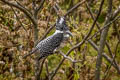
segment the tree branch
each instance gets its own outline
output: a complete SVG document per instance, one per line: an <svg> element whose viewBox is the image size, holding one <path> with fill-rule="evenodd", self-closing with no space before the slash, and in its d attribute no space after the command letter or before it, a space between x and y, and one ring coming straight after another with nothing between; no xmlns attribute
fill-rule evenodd
<svg viewBox="0 0 120 80"><path fill-rule="evenodd" d="M118 46L120 42L118 40L118 42L115 49L115 54L111 63L109 67L105 73L105 75L103 79L106 80L106 79L108 75L108 73L112 65L115 61L116 55L117 57L117 52ZM118 66L117 65L118 69L120 69ZM118 73L120 74L120 70Z"/></svg>
<svg viewBox="0 0 120 80"><path fill-rule="evenodd" d="M98 30L100 31L95 32L93 35L88 38L88 40L91 39L99 33L108 27L111 27L109 25L116 21L116 20L120 19L120 16L117 17L108 23L103 27L100 29Z"/></svg>
<svg viewBox="0 0 120 80"><path fill-rule="evenodd" d="M113 20L110 22L111 23L115 22L118 19L119 19L120 17L118 17L116 19L114 19L117 15L119 13L119 9L116 10L115 11L113 15L114 15ZM96 18L94 18L93 14L88 4L87 4L87 2L86 2L86 6L93 20ZM114 65L113 66L115 67L119 74L120 70L119 67L115 60L113 61L114 62ZM91 41L91 39L88 40L89 43L97 50L99 49L96 47L96 45ZM106 45L108 49L110 54L110 53L113 59L113 56L108 43L106 42ZM96 22L96 26L97 26L97 28L100 30L99 32L101 32L102 30L100 30L100 27L99 24ZM120 39L119 37L119 32L117 31L118 34L118 39ZM116 65L114 66L114 65ZM117 13L117 14L116 13ZM108 24L109 24L109 23ZM108 27L109 27L109 26ZM105 28L104 29L105 29ZM104 56L104 55L103 55ZM105 58L106 58L106 57ZM107 60L107 59L106 59ZM109 61L110 62L110 61ZM115 66L116 66L116 67Z"/></svg>
<svg viewBox="0 0 120 80"><path fill-rule="evenodd" d="M65 58L69 60L74 63L81 62L81 60L77 61L72 59L71 57L67 56L61 51L58 52Z"/></svg>
<svg viewBox="0 0 120 80"><path fill-rule="evenodd" d="M58 17L60 17L61 12L60 12L59 8L55 5L53 7L55 11L56 12Z"/></svg>
<svg viewBox="0 0 120 80"><path fill-rule="evenodd" d="M45 62L46 72L48 79L49 80L49 75L50 75L48 67L48 62Z"/></svg>
<svg viewBox="0 0 120 80"><path fill-rule="evenodd" d="M45 61L46 57L43 59L42 58L41 65L38 59L40 58L37 58L35 62L36 62L35 65L35 76L36 80L40 80L40 76L42 71L43 65Z"/></svg>
<svg viewBox="0 0 120 80"><path fill-rule="evenodd" d="M85 3L86 0L84 0L78 3L70 9L69 9L65 15L63 16L65 17L69 14L74 10L80 6L81 4Z"/></svg>
<svg viewBox="0 0 120 80"><path fill-rule="evenodd" d="M92 27L91 27L89 32L88 33L81 42L74 46L67 52L66 56L67 56L75 49L79 47L83 44L84 44L84 43L90 35L93 29L98 18L101 12L104 1L105 0L102 0L99 10L98 14L96 18L93 23ZM64 62L65 58L62 59L62 60L54 71L52 72L55 72L51 75L50 80L52 80L55 75L62 64Z"/></svg>
<svg viewBox="0 0 120 80"><path fill-rule="evenodd" d="M120 5L119 5L117 10L114 11L112 19L114 19L120 12Z"/></svg>
<svg viewBox="0 0 120 80"><path fill-rule="evenodd" d="M107 53L103 53L102 55L106 60L107 61L110 63L111 63L112 66L116 69L118 73L120 73L120 69L119 66L112 62L114 58L111 59L110 57L105 54ZM98 52L99 48L98 47L93 41L89 39L88 41L93 48Z"/></svg>
<svg viewBox="0 0 120 80"><path fill-rule="evenodd" d="M20 20L15 11L12 6L11 8L13 11L18 21L21 25L22 27L25 31L26 33L27 31Z"/></svg>
<svg viewBox="0 0 120 80"><path fill-rule="evenodd" d="M39 11L42 9L44 4L45 0L41 0L41 2L37 9L35 10L35 14L33 14L37 16Z"/></svg>
<svg viewBox="0 0 120 80"><path fill-rule="evenodd" d="M32 15L32 12L30 11L21 4L16 0L15 0L17 4L15 5L18 5L25 9L27 11Z"/></svg>
<svg viewBox="0 0 120 80"><path fill-rule="evenodd" d="M36 21L28 11L24 8L14 3L8 2L10 1L2 0L1 1L10 6L12 6L20 10L24 13L25 13L27 17L31 20L34 25L38 25L36 23Z"/></svg>
<svg viewBox="0 0 120 80"><path fill-rule="evenodd" d="M74 6L74 7L69 10L68 11L64 16L66 17L67 15L77 8L86 1L84 0L81 2L80 2ZM47 35L54 27L56 24L55 24L48 29L47 30L46 32L43 36L38 42L44 39Z"/></svg>
<svg viewBox="0 0 120 80"><path fill-rule="evenodd" d="M100 46L98 52L97 60L96 61L96 65L95 76L95 80L100 80L100 70L101 72L100 68L101 70L102 59L102 55L105 44L107 35L109 28L110 27L108 27L104 29L101 34L100 42ZM107 1L109 2L108 7L108 12L105 23L104 25L105 25L110 22L111 18L112 10L112 0ZM108 24L108 26L109 26L109 25Z"/></svg>

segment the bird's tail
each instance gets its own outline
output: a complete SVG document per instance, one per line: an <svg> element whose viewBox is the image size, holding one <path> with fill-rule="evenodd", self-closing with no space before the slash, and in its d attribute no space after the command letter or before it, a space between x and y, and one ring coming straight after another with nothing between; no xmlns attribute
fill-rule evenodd
<svg viewBox="0 0 120 80"><path fill-rule="evenodd" d="M29 53L23 56L23 60L24 59L29 56L31 55L39 49L36 48L34 49Z"/></svg>

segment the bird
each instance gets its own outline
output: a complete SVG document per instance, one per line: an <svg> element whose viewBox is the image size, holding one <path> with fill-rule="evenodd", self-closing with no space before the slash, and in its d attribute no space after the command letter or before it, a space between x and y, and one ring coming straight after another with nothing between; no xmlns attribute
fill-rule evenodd
<svg viewBox="0 0 120 80"><path fill-rule="evenodd" d="M39 60L43 58L44 57L46 57L54 53L55 50L59 47L62 42L63 42L64 38L71 36L73 36L69 29L67 23L66 25L66 21L65 17L58 17L58 19L57 19L55 24L57 25L55 25L56 29L55 32L50 36L49 36L38 43L32 51L24 56L22 57L25 58L30 55L36 52L40 53L39 54Z"/></svg>

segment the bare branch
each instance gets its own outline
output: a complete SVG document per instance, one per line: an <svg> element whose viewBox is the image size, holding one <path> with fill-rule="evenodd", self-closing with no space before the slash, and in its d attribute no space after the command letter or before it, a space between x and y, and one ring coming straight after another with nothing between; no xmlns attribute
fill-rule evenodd
<svg viewBox="0 0 120 80"><path fill-rule="evenodd" d="M96 51L98 51L98 47L90 38L88 41Z"/></svg>
<svg viewBox="0 0 120 80"><path fill-rule="evenodd" d="M49 63L45 62L46 71L48 79L49 80L49 76L50 72L49 74L48 64Z"/></svg>
<svg viewBox="0 0 120 80"><path fill-rule="evenodd" d="M27 31L20 20L15 11L12 7L11 8L13 11L18 21L21 25L23 29L27 32Z"/></svg>
<svg viewBox="0 0 120 80"><path fill-rule="evenodd" d="M109 28L110 27L106 28L102 31L100 39L100 47L98 51L98 57L97 55L96 65L95 76L95 80L100 80L100 72L102 61L102 55L105 44L107 35ZM106 20L104 25L105 25L110 22L111 18L112 10L112 0L107 1L109 2L108 10ZM108 26L109 26L109 25L108 24Z"/></svg>
<svg viewBox="0 0 120 80"><path fill-rule="evenodd" d="M32 7L35 13L36 7L36 1L34 0L32 2Z"/></svg>
<svg viewBox="0 0 120 80"><path fill-rule="evenodd" d="M91 39L103 30L108 27L111 27L109 25L116 21L116 20L120 19L120 16L117 17L105 25L103 28L99 29L100 30L95 33L95 34L88 38L89 39Z"/></svg>
<svg viewBox="0 0 120 80"><path fill-rule="evenodd" d="M36 62L35 65L35 76L36 80L40 80L40 76L42 71L43 65L45 61L46 57L42 60L41 65L38 59L40 58L37 58L35 62Z"/></svg>
<svg viewBox="0 0 120 80"><path fill-rule="evenodd" d="M67 12L64 16L65 17L69 14L74 10L77 8L87 0L84 0L78 3L69 10Z"/></svg>
<svg viewBox="0 0 120 80"><path fill-rule="evenodd" d="M80 2L68 11L64 16L67 16L70 12L74 10L78 7L80 7L78 6L82 4L86 1L85 0L81 2ZM56 24L55 24L48 29L47 30L46 32L41 39L41 40L37 41L39 42L44 39L47 35L54 27ZM55 5L58 6L57 4ZM56 7L58 8L60 7Z"/></svg>
<svg viewBox="0 0 120 80"><path fill-rule="evenodd" d="M34 26L34 40L35 42L38 38L38 32L37 25L38 27L37 23L36 18L35 20L34 16L32 16L30 12L23 7L21 7L21 6L14 3L12 3L6 0L1 0L1 1L10 6L12 6L20 10L30 19Z"/></svg>
<svg viewBox="0 0 120 80"><path fill-rule="evenodd" d="M94 47L94 49L98 51L98 48L95 43L95 45L93 41L91 41L91 39L89 38L88 42ZM96 18L94 18L93 14L88 4L87 4L87 2L86 2L86 6L93 20ZM113 56L111 51L109 45L106 40L106 44L109 51L109 52L111 55L113 59ZM116 67L115 67L118 72L118 73L120 72L119 67L115 60L113 61L116 66ZM100 27L98 23L96 22L96 25L98 29L100 30ZM119 19L119 17L118 18L116 18L116 20L115 19L113 21L111 21L111 23L115 22L117 19ZM118 37L119 37L119 32L118 32ZM115 12L118 11L117 9ZM103 30L99 31L100 32ZM116 15L117 16L117 15ZM114 17L115 18L115 17ZM109 27L109 26L108 27ZM105 29L105 28L104 28ZM104 56L104 55L103 55ZM106 58L106 57L105 57ZM107 59L106 59L107 60Z"/></svg>
<svg viewBox="0 0 120 80"><path fill-rule="evenodd" d="M115 61L116 55L117 57L117 51L119 43L120 45L119 40L118 42L115 49L115 56L114 56L112 61L109 67L105 73L105 75L103 79L106 80L106 79L108 75L108 73L112 65ZM120 69L118 66L117 65L118 69ZM120 74L120 70L118 73Z"/></svg>
<svg viewBox="0 0 120 80"><path fill-rule="evenodd" d="M62 10L58 4L57 2L55 5L55 6L59 11L63 11Z"/></svg>
<svg viewBox="0 0 120 80"><path fill-rule="evenodd" d="M119 24L117 27L116 22L114 22L114 26L113 27L117 33L118 40L120 41L120 33L118 29Z"/></svg>
<svg viewBox="0 0 120 80"><path fill-rule="evenodd" d="M120 10L120 7L118 9L114 11L114 13L111 22L110 23L106 24L106 28L107 26L109 27L108 25L112 24L114 22L119 19L120 17L117 17L117 15L119 14L120 11L119 10ZM96 36L99 32L101 32L102 30L105 29L105 27L103 27L103 29L102 28L100 29L100 25L96 22L96 25L99 30L99 31L94 34L94 35L89 38L89 39L92 39L94 36ZM93 20L95 20L95 17L93 16L92 10L90 9L90 7L86 1L86 6ZM119 31L117 31L118 37L120 41L120 35L119 35ZM117 17L117 18L116 17ZM116 18L116 19L115 18Z"/></svg>
<svg viewBox="0 0 120 80"><path fill-rule="evenodd" d="M46 59L46 56L41 63L41 65L39 71L39 78L41 75L41 73L43 69L43 65ZM39 66L38 65L38 67L39 67Z"/></svg>
<svg viewBox="0 0 120 80"><path fill-rule="evenodd" d="M41 2L37 9L35 10L35 14L33 14L37 16L38 13L43 7L45 0L41 0Z"/></svg>
<svg viewBox="0 0 120 80"><path fill-rule="evenodd" d="M23 8L27 11L32 15L32 12L30 11L21 4L16 0L15 0L17 4Z"/></svg>
<svg viewBox="0 0 120 80"><path fill-rule="evenodd" d="M60 17L60 11L59 10L56 6L55 4L53 7L58 16Z"/></svg>
<svg viewBox="0 0 120 80"><path fill-rule="evenodd" d="M88 33L81 42L74 46L67 52L66 56L67 56L75 49L79 47L83 44L84 44L87 39L90 35L93 29L98 18L101 12L104 1L105 0L102 0L99 10L98 14L95 20L94 21L94 22L91 28L90 27L90 31ZM64 57L57 67L52 75L51 74L50 80L52 80L55 75L62 64L64 62L65 58Z"/></svg>
<svg viewBox="0 0 120 80"><path fill-rule="evenodd" d="M114 61L115 56L113 55L112 50L111 50L109 45L107 41L106 43L107 49L108 49L109 53L111 56L113 60L113 62L117 67L118 73L120 73L119 65L117 63L115 59ZM119 42L118 43L119 45ZM116 48L117 48L117 47L116 46ZM116 54L115 53L115 55L116 55Z"/></svg>
<svg viewBox="0 0 120 80"><path fill-rule="evenodd" d="M93 20L94 20L94 17L92 12L88 4L87 3L86 1L86 6ZM112 57L113 57L112 52L110 49L108 42L106 40L106 45L111 56ZM114 15L113 19L116 17L119 12L119 9L118 9L116 10L115 10L114 14L112 15ZM99 24L96 22L96 25L99 30L100 30L100 28ZM116 30L118 34L118 37L120 40L119 35L119 30L118 32L116 28L115 30ZM117 13L117 14L116 15L116 13ZM116 20L115 19L115 21L116 21ZM109 26L108 25L108 27L109 27ZM100 31L100 32L101 32L102 31ZM89 41L89 40L88 39L88 41Z"/></svg>
<svg viewBox="0 0 120 80"><path fill-rule="evenodd" d="M106 60L107 61L110 63L111 63L112 66L116 69L119 74L120 72L120 70L119 65L116 64L114 60L114 63L111 61L115 58L111 59L108 55L107 57L106 53L103 53L102 55ZM98 47L92 40L88 40L88 41L94 49L98 52L99 48Z"/></svg>
<svg viewBox="0 0 120 80"><path fill-rule="evenodd" d="M93 13L91 9L90 8L90 7L86 1L86 6L90 14L92 19L95 20L95 16L94 18ZM100 27L97 21L96 24L96 25L99 30L100 28Z"/></svg>
<svg viewBox="0 0 120 80"><path fill-rule="evenodd" d="M111 62L114 60L112 59L105 54L107 53L103 53L102 56L110 63L112 63L113 66L118 72L119 73L120 73L120 69L118 67L120 66L117 66L113 63Z"/></svg>
<svg viewBox="0 0 120 80"><path fill-rule="evenodd" d="M114 11L112 19L114 19L120 12L120 5L119 5L117 10Z"/></svg>
<svg viewBox="0 0 120 80"><path fill-rule="evenodd" d="M54 28L55 24L48 29L47 30L45 34L44 34L40 40L40 41L44 39L50 31Z"/></svg>
<svg viewBox="0 0 120 80"><path fill-rule="evenodd" d="M81 60L77 61L72 59L71 57L67 56L61 51L58 52L65 58L69 60L74 63L81 62Z"/></svg>
<svg viewBox="0 0 120 80"><path fill-rule="evenodd" d="M31 20L34 25L37 25L36 21L28 11L24 8L14 3L12 3L6 0L0 0L6 4L9 4L7 5L12 6L20 10L24 13L25 13L27 17Z"/></svg>

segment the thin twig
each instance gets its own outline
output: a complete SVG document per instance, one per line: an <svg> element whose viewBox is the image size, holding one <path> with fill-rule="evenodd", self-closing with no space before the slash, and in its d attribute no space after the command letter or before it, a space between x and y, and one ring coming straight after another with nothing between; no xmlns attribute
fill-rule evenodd
<svg viewBox="0 0 120 80"><path fill-rule="evenodd" d="M59 51L60 54L65 58L69 60L74 63L81 62L81 60L75 61L77 60L74 60L70 57L65 55L62 51Z"/></svg>
<svg viewBox="0 0 120 80"><path fill-rule="evenodd" d="M118 39L120 42L120 33L118 28L117 30L118 25L117 27L116 22L114 22L114 26L113 27L115 30L117 34Z"/></svg>
<svg viewBox="0 0 120 80"><path fill-rule="evenodd" d="M98 47L90 38L88 41L96 51L98 51Z"/></svg>
<svg viewBox="0 0 120 80"><path fill-rule="evenodd" d="M116 19L115 21L115 16L116 18L117 16L120 12L120 5L117 10L114 11L112 19L113 21L110 22L112 23L108 23L106 26L111 24L117 20L117 18ZM90 10L90 7L86 1L86 6L93 20L95 20L95 16L94 18L91 8ZM96 25L97 27L100 31L96 32L94 35L89 38L90 39L92 39L95 35L96 37L96 34L100 33L102 31L102 27L101 30L100 29L100 27L98 23L96 21ZM119 34L119 33L118 32L118 34ZM119 39L120 39L120 38L119 37ZM114 19L114 20L113 20L113 19Z"/></svg>
<svg viewBox="0 0 120 80"><path fill-rule="evenodd" d="M35 14L36 10L36 2L37 1L33 0L32 3L33 15L35 19L37 19L37 15Z"/></svg>
<svg viewBox="0 0 120 80"><path fill-rule="evenodd" d="M36 7L36 1L34 0L32 2L32 8L34 11L35 13Z"/></svg>
<svg viewBox="0 0 120 80"><path fill-rule="evenodd" d="M25 31L26 33L27 31L20 20L15 11L12 6L11 8L13 11L18 21L21 25L22 27Z"/></svg>
<svg viewBox="0 0 120 80"><path fill-rule="evenodd" d="M58 10L61 11L62 11L62 10L58 4L57 2L55 5Z"/></svg>
<svg viewBox="0 0 120 80"><path fill-rule="evenodd" d="M90 14L92 19L95 20L95 18L91 9L90 8L90 7L86 1L86 6ZM96 25L99 30L100 28L100 27L97 21L96 24Z"/></svg>
<svg viewBox="0 0 120 80"><path fill-rule="evenodd" d="M38 32L37 25L38 27L37 21L33 15L27 10L23 7L22 7L16 3L13 3L6 0L0 0L3 2L8 5L16 8L23 12L26 16L30 19L34 26L34 42L35 40L35 43L38 38Z"/></svg>
<svg viewBox="0 0 120 80"><path fill-rule="evenodd" d="M12 6L20 10L24 13L25 13L26 16L31 20L34 25L37 25L36 21L33 16L32 16L30 12L29 12L24 8L19 5L15 4L16 3L12 3L10 2L5 0L1 0L1 1L10 6Z"/></svg>
<svg viewBox="0 0 120 80"><path fill-rule="evenodd" d="M101 3L98 14L95 20L94 21L94 22L91 28L90 27L90 31L88 33L81 42L74 46L67 52L66 56L68 56L73 50L77 48L83 44L84 44L84 43L90 35L93 29L98 18L101 12L102 7L103 3L104 0L101 2ZM51 75L50 80L52 80L55 75L62 64L64 62L65 58L62 59L62 60L54 71L52 72L55 72ZM70 10L72 10L71 8ZM68 12L67 11L67 13L68 13Z"/></svg>
<svg viewBox="0 0 120 80"><path fill-rule="evenodd" d="M49 74L48 64L49 63L45 62L46 71L48 79L49 80L49 76L50 72Z"/></svg>
<svg viewBox="0 0 120 80"><path fill-rule="evenodd" d="M95 19L93 15L92 10L91 10L89 5L88 5L86 1L86 6L93 20ZM106 43L105 43L108 49L110 54L112 57L113 59L113 56L108 43L106 40ZM115 15L116 17L119 12L119 7L116 11L115 9L114 15L113 13L114 17L112 18L116 18L115 17ZM98 23L96 21L96 25L99 30L100 30L100 27ZM117 67L118 65L114 59L114 63ZM119 36L119 32L117 30L118 37L120 40ZM120 69L118 67L116 70L119 72L118 70ZM100 33L101 35L101 30ZM88 39L88 41L89 41L89 40Z"/></svg>
<svg viewBox="0 0 120 80"><path fill-rule="evenodd" d="M105 75L103 79L103 80L107 80L106 79L108 75L108 73L113 63L114 62L117 55L118 44L119 45L120 44L119 40L118 42L115 49L115 54L112 61L110 65L105 73Z"/></svg>
<svg viewBox="0 0 120 80"><path fill-rule="evenodd" d="M34 61L36 62L35 65L35 76L36 80L40 80L40 76L42 71L43 65L45 61L46 57L42 60L41 65L38 59L40 58L38 58Z"/></svg>
<svg viewBox="0 0 120 80"><path fill-rule="evenodd" d="M40 41L44 39L47 35L54 27L56 24L55 24L48 29L47 30L45 34L44 34L40 40Z"/></svg>
<svg viewBox="0 0 120 80"><path fill-rule="evenodd" d="M102 55L106 60L107 61L112 64L112 65L118 72L119 74L120 72L119 66L118 66L114 63L112 63L113 59L111 59L108 55L107 57L106 53L103 53ZM98 47L92 40L90 40L88 41L95 50L98 51L99 48Z"/></svg>
<svg viewBox="0 0 120 80"><path fill-rule="evenodd" d="M60 17L60 12L58 8L57 8L55 4L53 7L55 11L56 12L58 17Z"/></svg>
<svg viewBox="0 0 120 80"><path fill-rule="evenodd" d="M65 17L72 12L74 11L72 10L74 10L80 6L81 4L85 3L86 0L84 0L78 3L70 9L69 9L65 15L63 16Z"/></svg>
<svg viewBox="0 0 120 80"><path fill-rule="evenodd" d="M118 15L120 12L120 5L119 5L117 10L114 11L112 19L114 19L117 15L118 17Z"/></svg>
<svg viewBox="0 0 120 80"><path fill-rule="evenodd" d="M100 70L101 72L100 68L101 70L102 59L102 55L103 51L106 41L107 34L109 29L109 27L108 27L104 29L101 34L100 41L100 46L98 50L98 55L97 56L96 63L95 76L95 80L100 80ZM104 26L109 23L111 19L112 9L112 0L109 0L108 3L109 3L108 6L108 10L106 20ZM108 26L110 26L109 24Z"/></svg>
<svg viewBox="0 0 120 80"><path fill-rule="evenodd" d="M45 33L41 38L38 42L37 40L37 43L44 39L55 26L57 24L53 24L55 25L50 26ZM58 9L57 11L55 6L52 7L55 9L56 13L58 13ZM58 16L59 16L59 15L58 14ZM48 20L49 20L49 19L48 18ZM48 22L49 24L49 21Z"/></svg>
<svg viewBox="0 0 120 80"><path fill-rule="evenodd" d="M112 50L111 50L109 45L108 42L106 42L106 46L108 50L110 55L112 58L113 59L114 59L114 54L113 56ZM117 66L117 69L116 69L118 72L119 74L120 72L119 66L116 61L117 60L113 60L113 63Z"/></svg>
<svg viewBox="0 0 120 80"><path fill-rule="evenodd" d="M120 16L117 16L117 17L105 25L103 28L99 29L99 31L98 31L94 34L88 38L88 40L91 39L103 30L108 27L111 27L109 25L116 21L116 20L120 19Z"/></svg>
<svg viewBox="0 0 120 80"><path fill-rule="evenodd" d="M30 11L26 8L19 2L16 0L15 0L17 4L23 8L27 11L32 15L32 12Z"/></svg>
<svg viewBox="0 0 120 80"><path fill-rule="evenodd" d="M35 14L36 16L41 9L42 9L45 2L45 0L41 0L41 2L35 12Z"/></svg>
<svg viewBox="0 0 120 80"><path fill-rule="evenodd" d="M80 2L74 6L74 7L69 10L68 11L64 16L66 17L67 15L77 8L86 1L84 0L81 2ZM56 24L54 24L54 25L50 27L42 37L38 42L39 42L45 38L49 32L53 29Z"/></svg>
<svg viewBox="0 0 120 80"><path fill-rule="evenodd" d="M45 57L42 61L40 66L39 73L39 77L40 77L43 69L43 65L47 57ZM38 65L38 67L39 67L39 66Z"/></svg>

